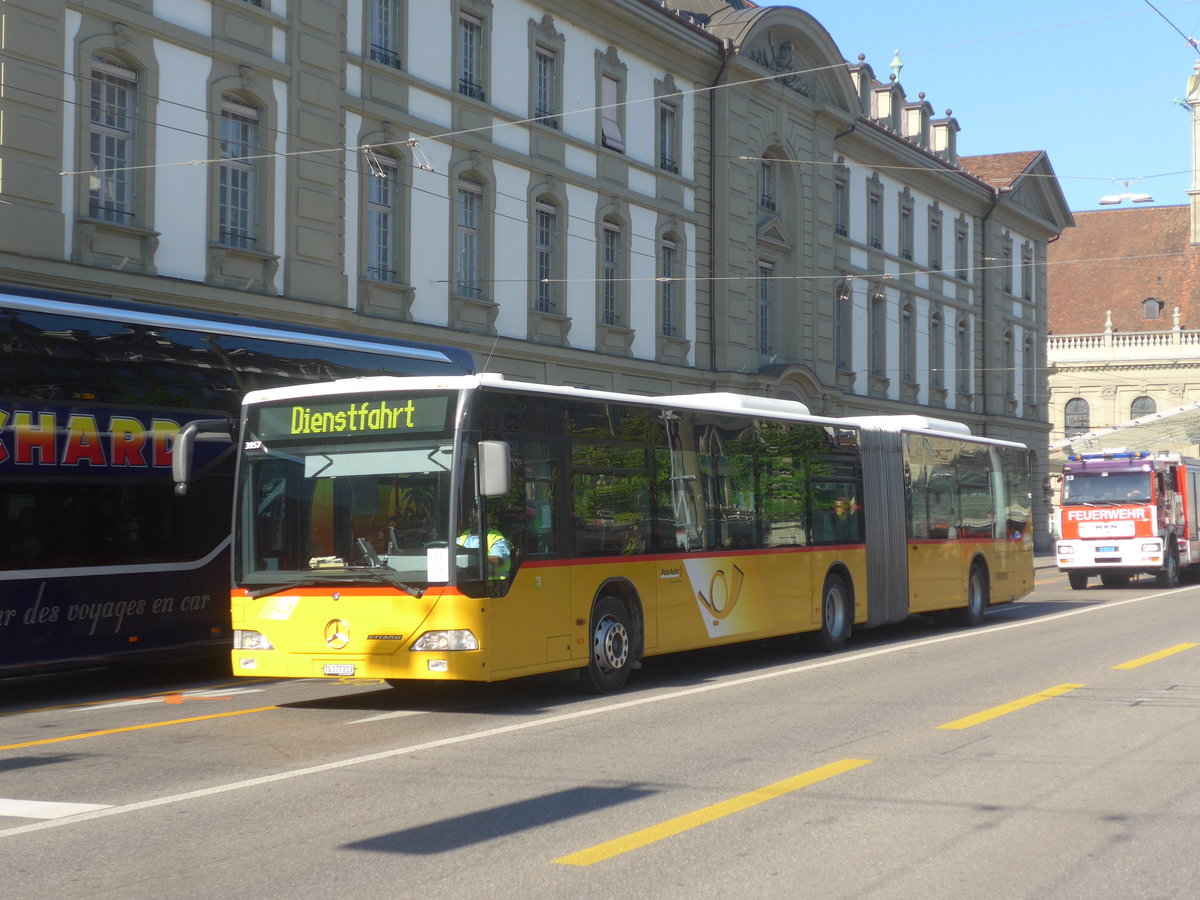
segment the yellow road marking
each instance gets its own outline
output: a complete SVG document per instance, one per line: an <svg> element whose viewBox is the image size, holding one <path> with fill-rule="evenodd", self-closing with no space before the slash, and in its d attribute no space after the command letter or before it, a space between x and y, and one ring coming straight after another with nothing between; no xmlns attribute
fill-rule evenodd
<svg viewBox="0 0 1200 900"><path fill-rule="evenodd" d="M662 823L560 858L554 862L567 865L584 866L603 861L787 794L835 776L869 764L871 760L845 759L672 819Z"/></svg>
<svg viewBox="0 0 1200 900"><path fill-rule="evenodd" d="M266 711L278 708L273 706L219 713L203 716L103 730L89 732L21 743L0 746L0 751L26 748L31 747L142 730L173 725L184 724Z"/></svg>
<svg viewBox="0 0 1200 900"><path fill-rule="evenodd" d="M972 715L939 726L939 730L962 730L1019 710L1083 687L1083 684L1063 684L1030 696Z"/></svg>
<svg viewBox="0 0 1200 900"><path fill-rule="evenodd" d="M1113 668L1119 670L1124 670L1133 669L1149 663L1154 662L1178 653L1200 646L1195 643L1183 643L1156 653L1152 654L1114 666Z"/></svg>

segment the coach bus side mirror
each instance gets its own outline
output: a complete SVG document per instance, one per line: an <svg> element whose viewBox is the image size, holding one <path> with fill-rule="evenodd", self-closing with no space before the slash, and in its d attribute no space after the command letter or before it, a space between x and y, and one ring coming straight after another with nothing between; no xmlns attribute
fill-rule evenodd
<svg viewBox="0 0 1200 900"><path fill-rule="evenodd" d="M176 496L184 496L187 492L191 475L193 452L197 440L219 436L227 440L232 436L232 425L228 419L210 419L206 420L194 420L186 424L176 436L172 448L172 474L175 485Z"/></svg>
<svg viewBox="0 0 1200 900"><path fill-rule="evenodd" d="M480 441L478 445L479 475L479 486L481 495L487 497L503 496L509 489L510 467L510 449L508 443L503 441Z"/></svg>

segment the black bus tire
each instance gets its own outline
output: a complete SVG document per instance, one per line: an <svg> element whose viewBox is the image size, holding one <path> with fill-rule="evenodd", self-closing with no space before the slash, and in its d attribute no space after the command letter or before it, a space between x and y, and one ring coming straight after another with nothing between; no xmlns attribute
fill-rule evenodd
<svg viewBox="0 0 1200 900"><path fill-rule="evenodd" d="M588 666L581 672L581 684L587 691L601 694L615 692L623 687L633 666L633 646L630 616L624 605L613 596L602 596L593 607L589 629L590 645Z"/></svg>
<svg viewBox="0 0 1200 900"><path fill-rule="evenodd" d="M821 601L821 627L819 631L811 632L804 635L804 643L807 648L821 652L834 652L842 649L850 635L852 618L852 608L850 595L845 581L839 574L831 573L826 577L822 590Z"/></svg>
<svg viewBox="0 0 1200 900"><path fill-rule="evenodd" d="M960 625L967 627L978 627L984 622L984 615L988 605L988 589L987 580L982 566L975 564L971 569L968 581L966 606L958 611L958 620Z"/></svg>

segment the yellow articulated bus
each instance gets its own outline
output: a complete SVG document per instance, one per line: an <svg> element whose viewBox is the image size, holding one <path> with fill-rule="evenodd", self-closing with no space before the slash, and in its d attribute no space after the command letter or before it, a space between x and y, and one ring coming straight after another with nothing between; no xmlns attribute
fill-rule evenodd
<svg viewBox="0 0 1200 900"><path fill-rule="evenodd" d="M729 394L647 397L511 382L496 375L443 377L374 377L250 392L243 404L233 534L232 669L238 675L492 681L574 668L590 690L617 691L642 657L783 635L803 634L816 649L839 650L854 627L899 622L911 614L950 611L965 625L979 625L989 604L1013 601L1033 589L1028 453L1020 444L973 437L962 424L916 417L826 418L811 416L803 403Z"/></svg>

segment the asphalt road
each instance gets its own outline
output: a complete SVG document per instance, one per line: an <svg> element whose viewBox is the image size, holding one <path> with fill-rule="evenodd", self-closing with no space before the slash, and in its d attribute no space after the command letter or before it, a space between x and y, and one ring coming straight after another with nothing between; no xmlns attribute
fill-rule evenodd
<svg viewBox="0 0 1200 900"><path fill-rule="evenodd" d="M0 681L0 895L13 898L414 897L978 897L1065 898L1194 896L1200 884L1200 716L1200 586L1164 591L1145 578L1125 588L1072 592L1054 570L1040 570L1037 592L1018 605L991 609L982 628L966 631L915 618L900 626L858 632L842 654L814 656L782 640L652 660L614 697L587 697L561 678L492 685L425 684L399 691L371 682L242 680L203 667Z"/></svg>

